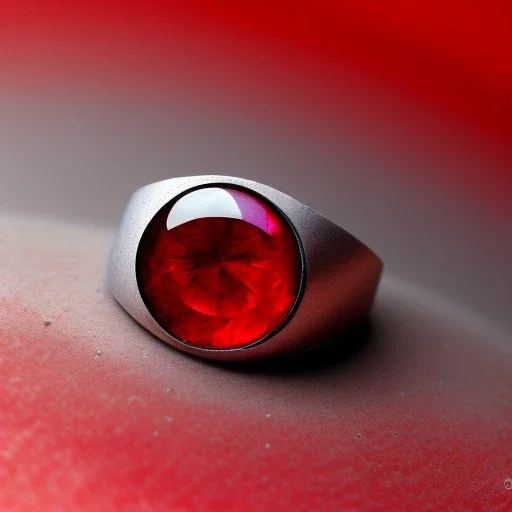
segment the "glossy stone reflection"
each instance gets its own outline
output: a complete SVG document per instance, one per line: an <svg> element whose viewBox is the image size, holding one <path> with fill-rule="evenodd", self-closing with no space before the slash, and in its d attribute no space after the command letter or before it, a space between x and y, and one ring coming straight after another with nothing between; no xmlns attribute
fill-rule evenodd
<svg viewBox="0 0 512 512"><path fill-rule="evenodd" d="M152 220L142 239L137 256L137 272L140 289L148 307L154 317L165 330L180 340L197 346L224 349L248 345L265 337L283 322L295 303L301 284L301 261L298 243L287 221L269 204L248 192L228 187L210 187L192 191L184 196L173 205L163 208Z"/></svg>

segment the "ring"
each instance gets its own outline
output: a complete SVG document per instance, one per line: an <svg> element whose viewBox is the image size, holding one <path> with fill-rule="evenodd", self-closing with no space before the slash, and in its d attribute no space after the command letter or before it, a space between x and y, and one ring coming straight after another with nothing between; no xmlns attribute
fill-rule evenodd
<svg viewBox="0 0 512 512"><path fill-rule="evenodd" d="M110 257L107 280L113 296L136 321L163 341L182 351L205 358L219 360L250 360L302 351L339 340L351 325L369 314L378 285L383 266L379 257L356 238L315 211L289 196L268 186L241 178L218 176L197 176L170 179L143 187L134 193L127 206Z"/></svg>

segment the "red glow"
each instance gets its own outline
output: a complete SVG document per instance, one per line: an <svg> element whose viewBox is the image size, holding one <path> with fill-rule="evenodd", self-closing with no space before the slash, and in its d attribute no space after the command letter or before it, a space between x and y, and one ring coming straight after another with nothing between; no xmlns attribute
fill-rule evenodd
<svg viewBox="0 0 512 512"><path fill-rule="evenodd" d="M74 68L94 75L108 63L114 69L125 65L134 69L146 66L152 60L174 60L177 54L194 52L190 45L182 48L181 34L186 33L197 43L215 32L231 43L233 49L246 40L265 41L275 47L284 45L300 59L313 55L334 59L333 66L353 66L389 80L406 89L413 90L437 102L468 121L479 124L499 137L511 137L512 81L512 7L508 2L496 1L474 4L459 0L435 1L419 4L396 0L378 1L306 2L224 2L221 8L213 2L122 2L118 0L82 2L64 1L29 3L6 0L0 9L0 31L4 56L12 69L6 72L37 70L50 64L62 80ZM151 81L172 83L176 77L167 75L164 67L153 70ZM216 56L217 63L222 66L221 56Z"/></svg>
<svg viewBox="0 0 512 512"><path fill-rule="evenodd" d="M32 87L38 94L48 89L70 94L79 90L98 92L118 98L127 95L164 101L170 97L196 104L219 105L247 116L264 114L279 122L287 121L294 126L315 126L316 133L334 133L348 129L343 119L351 118L361 140L381 142L395 153L407 151L407 132L394 134L378 115L364 111L347 112L342 106L352 101L346 91L347 75L359 74L377 90L391 90L404 97L412 97L437 118L454 122L453 135L469 134L462 144L472 145L472 137L498 148L499 165L473 171L455 166L440 172L431 168L432 178L421 170L399 175L399 179L417 179L422 185L442 181L454 195L482 205L499 220L508 209L510 193L510 149L512 141L512 5L500 0L475 3L453 0L422 3L399 1L303 1L223 2L221 7L216 2L126 2L119 0L81 2L77 0L31 3L7 0L0 7L0 45L2 49L2 72L0 86L23 90ZM396 105L384 117L400 114ZM411 134L412 140L425 140L424 134ZM417 128L424 121L419 113ZM435 142L441 152L443 143Z"/></svg>

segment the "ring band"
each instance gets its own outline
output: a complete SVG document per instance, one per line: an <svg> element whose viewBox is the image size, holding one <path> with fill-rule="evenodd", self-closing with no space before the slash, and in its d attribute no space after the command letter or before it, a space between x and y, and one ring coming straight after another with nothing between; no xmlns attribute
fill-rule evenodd
<svg viewBox="0 0 512 512"><path fill-rule="evenodd" d="M383 267L381 260L359 240L315 211L289 196L263 184L240 178L220 176L198 176L171 179L145 186L134 193L127 206L110 257L107 279L111 292L124 309L140 324L160 339L178 349L203 358L231 361L250 360L302 351L339 340L347 328L370 312Z"/></svg>

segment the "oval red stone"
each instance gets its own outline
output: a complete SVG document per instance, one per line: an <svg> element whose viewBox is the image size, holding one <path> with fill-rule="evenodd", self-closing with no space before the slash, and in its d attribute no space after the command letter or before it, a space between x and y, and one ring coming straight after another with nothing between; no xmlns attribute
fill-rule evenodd
<svg viewBox="0 0 512 512"><path fill-rule="evenodd" d="M137 275L140 291L150 312L163 329L176 338L189 344L211 348L224 349L244 346L259 341L283 324L296 303L302 280L302 261L298 241L287 220L272 206L264 200L244 190L216 186L195 190L163 208L151 221L142 238L137 255Z"/></svg>

